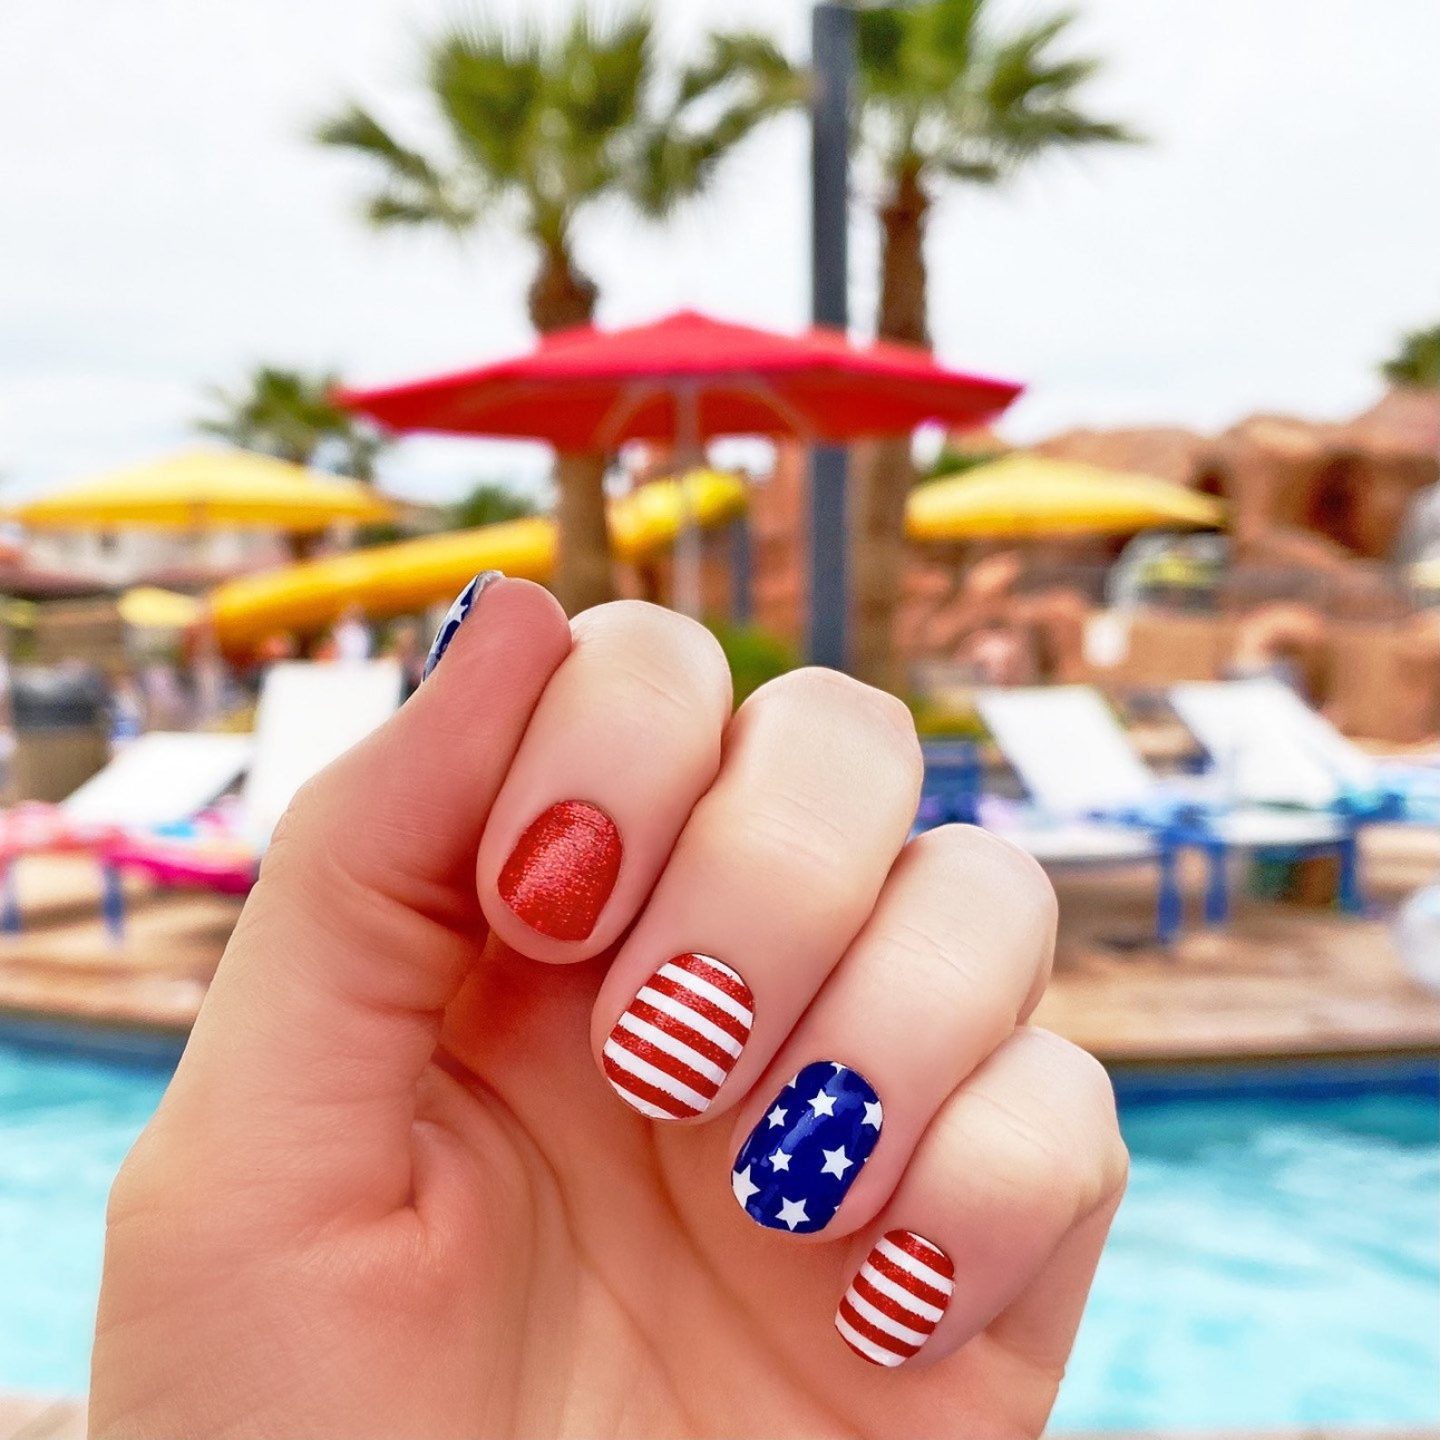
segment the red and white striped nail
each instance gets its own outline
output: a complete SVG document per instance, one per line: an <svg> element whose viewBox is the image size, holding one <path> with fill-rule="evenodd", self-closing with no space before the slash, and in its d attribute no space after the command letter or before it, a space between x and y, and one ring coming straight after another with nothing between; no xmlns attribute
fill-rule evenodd
<svg viewBox="0 0 1440 1440"><path fill-rule="evenodd" d="M919 1351L942 1319L954 1289L954 1268L948 1256L937 1246L912 1231L896 1230L887 1233L874 1247L845 1294L835 1317L836 1328L848 1346L861 1357L883 1367L897 1367Z"/></svg>
<svg viewBox="0 0 1440 1440"><path fill-rule="evenodd" d="M641 1113L656 1119L684 1119L704 1113L741 1055L753 1023L753 996L747 984L734 970L712 957L691 953L673 957L649 979L617 1021L603 1047L603 1068L610 1083L623 1100Z"/></svg>

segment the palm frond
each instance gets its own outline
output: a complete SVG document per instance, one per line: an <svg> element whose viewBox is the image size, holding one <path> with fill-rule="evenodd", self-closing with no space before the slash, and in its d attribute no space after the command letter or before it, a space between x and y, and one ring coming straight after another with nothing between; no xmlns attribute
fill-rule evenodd
<svg viewBox="0 0 1440 1440"><path fill-rule="evenodd" d="M718 167L755 129L786 109L807 99L811 88L810 74L793 64L769 37L753 32L728 32L711 36L704 58L682 69L669 102L642 127L624 182L632 202L645 214L658 219L707 187Z"/></svg>
<svg viewBox="0 0 1440 1440"><path fill-rule="evenodd" d="M263 365L250 374L243 388L206 387L212 409L194 423L196 430L244 448L305 464L323 465L332 459L340 469L361 479L372 479L375 459L384 446L384 439L374 427L339 408L331 398L339 380L333 373L316 374Z"/></svg>
<svg viewBox="0 0 1440 1440"><path fill-rule="evenodd" d="M1062 50L1076 18L1070 11L1058 11L1008 33L995 34L988 23L995 6L987 0L932 0L909 8L862 15L861 42L869 30L869 49L861 48L866 136L888 175L915 163L955 180L984 184L995 183L1024 161L1046 150L1102 144L1133 143L1141 138L1119 121L1091 114L1082 106L1083 91L1103 67L1099 58Z"/></svg>
<svg viewBox="0 0 1440 1440"><path fill-rule="evenodd" d="M313 132L314 139L322 145L354 151L381 162L396 175L421 184L435 184L439 179L430 162L419 152L403 145L367 110L352 102L334 116L317 124Z"/></svg>
<svg viewBox="0 0 1440 1440"><path fill-rule="evenodd" d="M359 154L373 161L379 173L380 188L364 201L364 212L373 225L441 223L456 229L470 222L475 208L460 197L457 185L420 152L399 142L369 111L354 103L315 127L313 134L318 143Z"/></svg>
<svg viewBox="0 0 1440 1440"><path fill-rule="evenodd" d="M429 84L460 151L491 185L502 187L524 184L542 114L547 81L543 38L532 28L496 27L474 22L458 25L439 37L430 51Z"/></svg>
<svg viewBox="0 0 1440 1440"><path fill-rule="evenodd" d="M609 30L600 30L588 10L581 8L559 48L558 63L551 72L551 98L557 114L569 129L572 143L607 140L638 119L654 66L654 25L649 12L642 9L616 22Z"/></svg>

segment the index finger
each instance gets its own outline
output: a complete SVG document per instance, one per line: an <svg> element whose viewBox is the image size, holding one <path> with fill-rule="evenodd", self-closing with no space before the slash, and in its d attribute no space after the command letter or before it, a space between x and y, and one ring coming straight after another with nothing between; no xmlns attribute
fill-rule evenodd
<svg viewBox="0 0 1440 1440"><path fill-rule="evenodd" d="M570 647L568 625L553 597L527 582L499 580L484 588L437 671L389 722L309 782L287 812L204 1002L164 1109L168 1115L191 1107L198 1129L253 1178L271 1152L283 1158L301 1144L310 1164L329 1168L333 1178L399 1196L406 1194L416 1082L433 1055L441 1020L486 934L474 890L474 860L483 826L541 692Z"/></svg>

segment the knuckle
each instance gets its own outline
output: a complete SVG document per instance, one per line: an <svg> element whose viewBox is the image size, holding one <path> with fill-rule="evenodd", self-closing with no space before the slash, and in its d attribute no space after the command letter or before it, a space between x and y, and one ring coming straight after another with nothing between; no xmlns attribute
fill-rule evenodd
<svg viewBox="0 0 1440 1440"><path fill-rule="evenodd" d="M729 714L731 690L730 668L717 638L699 622L659 606L639 601L614 601L587 611L573 623L578 649L602 659L608 671L618 675L667 710L692 718L697 708Z"/></svg>
<svg viewBox="0 0 1440 1440"><path fill-rule="evenodd" d="M838 898L845 888L849 869L840 862L853 840L826 808L798 791L776 791L749 815L744 825L745 849L756 872L773 884L776 876L787 876L790 884L802 887L805 895Z"/></svg>
<svg viewBox="0 0 1440 1440"><path fill-rule="evenodd" d="M1079 1215L1088 1213L1123 1191L1128 1172L1128 1153L1120 1133L1113 1081L1102 1063L1089 1052L1061 1036L1038 1027L1028 1027L1018 1033L1017 1042L1030 1050L1044 1079L1047 1093L1058 1098L1047 1124L1064 1141L1061 1172Z"/></svg>
<svg viewBox="0 0 1440 1440"><path fill-rule="evenodd" d="M991 983L993 968L992 957L977 937L954 931L943 932L931 923L913 918L897 918L885 926L882 944L875 951L875 960L884 967L896 994L915 997L929 1009L946 1017L963 1016L967 1031L989 1037L990 1045L999 1044L1013 1029L1017 1013L1007 988Z"/></svg>
<svg viewBox="0 0 1440 1440"><path fill-rule="evenodd" d="M1040 864L1028 853L1001 835L974 825L948 824L926 832L912 842L918 854L933 859L946 868L963 871L968 884L1009 895L1014 904L1039 915L1049 930L1053 931L1058 915L1058 901L1052 882Z"/></svg>
<svg viewBox="0 0 1440 1440"><path fill-rule="evenodd" d="M906 771L907 781L917 786L924 766L911 710L894 695L840 672L820 666L798 668L764 684L747 703L762 706L778 703L793 706L806 713L818 711L843 714L857 726L873 735L887 754L894 756Z"/></svg>

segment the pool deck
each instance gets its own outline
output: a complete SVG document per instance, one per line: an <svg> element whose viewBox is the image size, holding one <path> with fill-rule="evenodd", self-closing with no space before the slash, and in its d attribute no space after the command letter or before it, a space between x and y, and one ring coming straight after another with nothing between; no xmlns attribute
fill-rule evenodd
<svg viewBox="0 0 1440 1440"><path fill-rule="evenodd" d="M1256 1431L1125 1432L1059 1432L1053 1440L1438 1440L1440 1430L1432 1428L1309 1427ZM0 1440L86 1440L86 1414L83 1402L15 1394L0 1393Z"/></svg>
<svg viewBox="0 0 1440 1440"><path fill-rule="evenodd" d="M1059 875L1061 924L1054 980L1035 1018L1114 1064L1155 1064L1405 1053L1440 1053L1440 997L1411 982L1400 967L1387 920L1400 899L1440 871L1440 833L1397 827L1366 832L1366 878L1375 918L1350 918L1325 910L1239 898L1231 924L1220 930L1193 925L1168 953L1153 945L1154 875L1146 869ZM151 890L138 881L132 886L125 944L112 947L97 920L99 881L95 866L83 857L34 857L17 866L27 932L0 939L0 1014L108 1029L182 1035L188 1030L240 907L234 898ZM1203 878L1195 874L1185 887L1192 901L1200 894Z"/></svg>
<svg viewBox="0 0 1440 1440"><path fill-rule="evenodd" d="M1060 876L1061 922L1055 978L1035 1018L1087 1047L1112 1064L1169 1064L1379 1054L1440 1053L1440 998L1412 983L1400 968L1385 918L1401 898L1440 870L1440 834L1394 830L1366 836L1367 879L1377 918L1351 919L1320 910L1242 900L1225 931L1192 930L1167 954L1147 941L1153 925L1153 879L1142 872ZM240 908L234 899L132 888L126 943L111 947L97 921L98 874L87 859L58 858L23 861L18 879L28 924L25 935L0 938L0 1017L83 1025L92 1031L149 1031L175 1038L187 1031ZM85 1406L73 1400L0 1392L0 1440L80 1440L85 1434ZM1132 1435L1129 1440L1440 1440L1438 1428L1308 1427L1301 1429ZM1054 1440L1102 1440L1068 1433ZM1199 876L1187 888L1198 896ZM1104 1440L1128 1440L1113 1431Z"/></svg>

